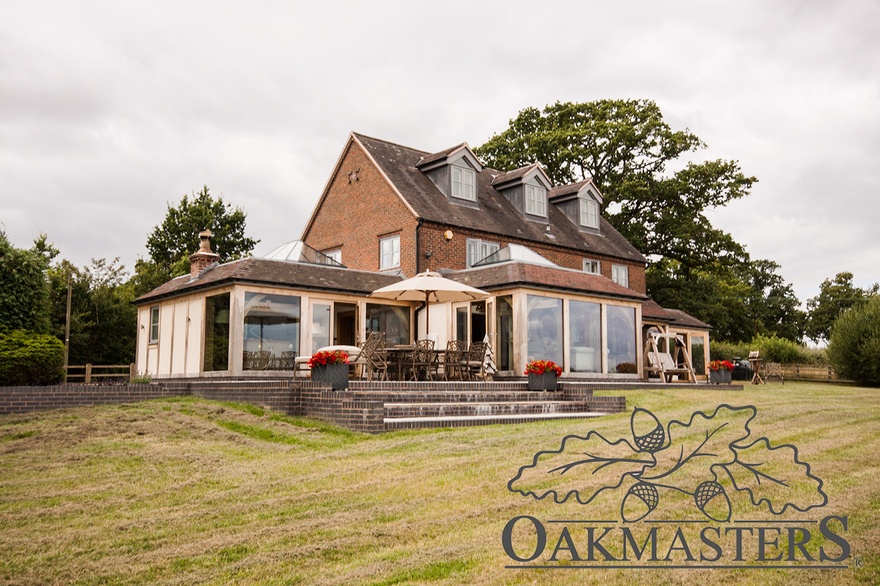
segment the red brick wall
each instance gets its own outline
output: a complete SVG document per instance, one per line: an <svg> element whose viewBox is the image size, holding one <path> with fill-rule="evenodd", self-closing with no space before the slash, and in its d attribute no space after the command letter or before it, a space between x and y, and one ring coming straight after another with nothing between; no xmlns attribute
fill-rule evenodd
<svg viewBox="0 0 880 586"><path fill-rule="evenodd" d="M311 225L303 236L303 241L320 251L342 248L342 263L353 269L379 271L379 238L399 232L401 240L401 270L409 277L416 273L415 231L417 220L374 165L361 147L351 140L347 146L336 172L332 178ZM357 180L349 181L349 174L357 171Z"/></svg>
<svg viewBox="0 0 880 586"><path fill-rule="evenodd" d="M646 290L645 277L645 266L641 263L633 263L599 255L587 254L556 246L537 243L531 241L500 238L496 234L426 223L421 226L419 234L422 257L421 270L462 269L466 268L467 253L466 248L467 239L474 238L498 243L502 247L511 243L524 245L548 260L562 267L578 270L583 270L583 258L599 260L602 274L611 280L612 264L628 265L629 269L629 288L644 294ZM453 231L453 238L447 241L443 235L446 230ZM429 259L425 259L425 253L430 251L432 255Z"/></svg>

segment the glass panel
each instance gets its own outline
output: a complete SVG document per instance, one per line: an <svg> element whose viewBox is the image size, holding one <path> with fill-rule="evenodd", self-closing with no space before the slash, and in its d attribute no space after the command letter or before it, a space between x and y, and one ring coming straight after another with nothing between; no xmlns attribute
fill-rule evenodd
<svg viewBox="0 0 880 586"><path fill-rule="evenodd" d="M513 309L511 296L498 297L496 301L497 341L497 368L501 371L513 370Z"/></svg>
<svg viewBox="0 0 880 586"><path fill-rule="evenodd" d="M571 339L570 346L570 371L575 372L601 372L601 306L597 303L570 301L569 326Z"/></svg>
<svg viewBox="0 0 880 586"><path fill-rule="evenodd" d="M203 367L205 371L219 371L228 370L229 339L230 321L230 295L226 294L206 297L205 335L205 346Z"/></svg>
<svg viewBox="0 0 880 586"><path fill-rule="evenodd" d="M330 345L330 328L331 306L327 304L314 303L312 306L312 355L320 348L325 347Z"/></svg>
<svg viewBox="0 0 880 586"><path fill-rule="evenodd" d="M151 316L150 337L149 342L152 343L158 342L159 336L159 312L160 310L158 306L151 307Z"/></svg>
<svg viewBox="0 0 880 586"><path fill-rule="evenodd" d="M300 297L246 292L245 296L244 315L243 348L244 353L243 366L244 370L277 368L292 370L294 366L292 353L300 354L300 320L301 304ZM270 354L255 355L256 351Z"/></svg>
<svg viewBox="0 0 880 586"><path fill-rule="evenodd" d="M380 241L380 269L385 269L398 267L400 263L400 236L394 236Z"/></svg>
<svg viewBox="0 0 880 586"><path fill-rule="evenodd" d="M367 332L385 332L385 343L390 345L411 343L410 336L410 311L408 307L374 304L366 304L366 326Z"/></svg>
<svg viewBox="0 0 880 586"><path fill-rule="evenodd" d="M607 305L608 354L609 360L608 368L610 373L618 372L618 365L625 364L631 364L631 368L636 367L636 343L635 308Z"/></svg>
<svg viewBox="0 0 880 586"><path fill-rule="evenodd" d="M456 317L456 340L463 341L467 341L468 337L468 307L458 307L455 309Z"/></svg>
<svg viewBox="0 0 880 586"><path fill-rule="evenodd" d="M705 346L705 337L701 336L692 336L691 341L691 353L692 365L696 375L706 375Z"/></svg>
<svg viewBox="0 0 880 586"><path fill-rule="evenodd" d="M528 360L552 360L562 367L563 363L562 326L562 299L527 295L528 342Z"/></svg>

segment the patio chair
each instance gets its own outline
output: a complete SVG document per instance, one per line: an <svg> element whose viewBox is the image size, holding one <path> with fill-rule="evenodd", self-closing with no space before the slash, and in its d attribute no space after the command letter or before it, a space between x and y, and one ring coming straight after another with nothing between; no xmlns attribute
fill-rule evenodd
<svg viewBox="0 0 880 586"><path fill-rule="evenodd" d="M388 363L387 354L384 343L384 334L380 332L371 332L368 337L361 353L365 362L365 368L368 380L372 381L375 373L377 380L388 380Z"/></svg>
<svg viewBox="0 0 880 586"><path fill-rule="evenodd" d="M773 362L767 362L764 366L764 380L768 381L772 378L777 378L781 380L784 386L784 373L783 369L782 364Z"/></svg>
<svg viewBox="0 0 880 586"><path fill-rule="evenodd" d="M257 351L249 352L245 351L243 358L243 368L246 370L265 370L270 368L273 359L273 355L271 351Z"/></svg>
<svg viewBox="0 0 880 586"><path fill-rule="evenodd" d="M434 340L427 339L425 340L419 340L413 353L412 372L413 380L433 380L432 374L436 374L437 367L436 356L434 350Z"/></svg>
<svg viewBox="0 0 880 586"><path fill-rule="evenodd" d="M469 380L475 380L476 378L485 379L485 360L488 347L488 343L482 341L471 343L467 353L463 356L462 363L462 373Z"/></svg>
<svg viewBox="0 0 880 586"><path fill-rule="evenodd" d="M278 368L282 370L295 370L295 362L297 355L297 351L284 351L281 353L281 357L278 364Z"/></svg>
<svg viewBox="0 0 880 586"><path fill-rule="evenodd" d="M462 360L467 348L466 342L457 340L448 340L446 351L444 357L444 375L447 380L461 379L463 375Z"/></svg>

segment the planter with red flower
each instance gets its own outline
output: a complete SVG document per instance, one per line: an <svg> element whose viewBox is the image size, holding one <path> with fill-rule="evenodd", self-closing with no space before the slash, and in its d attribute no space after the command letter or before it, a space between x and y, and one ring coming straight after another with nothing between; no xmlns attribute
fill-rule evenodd
<svg viewBox="0 0 880 586"><path fill-rule="evenodd" d="M349 356L346 352L339 350L327 350L320 351L312 355L308 363L312 373L312 380L318 382L323 382L329 384L333 390L340 390L348 388L349 376Z"/></svg>
<svg viewBox="0 0 880 586"><path fill-rule="evenodd" d="M725 360L713 360L708 364L709 370L709 382L712 384L731 384L732 380L732 373L734 366L732 362Z"/></svg>
<svg viewBox="0 0 880 586"><path fill-rule="evenodd" d="M528 377L528 389L535 391L557 391L557 379L562 373L562 368L558 366L555 362L546 360L532 360L527 365L525 373Z"/></svg>

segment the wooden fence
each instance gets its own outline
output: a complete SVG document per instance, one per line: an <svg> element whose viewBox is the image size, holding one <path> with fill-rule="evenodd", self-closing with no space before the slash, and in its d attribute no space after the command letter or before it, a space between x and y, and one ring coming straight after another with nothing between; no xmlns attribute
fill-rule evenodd
<svg viewBox="0 0 880 586"><path fill-rule="evenodd" d="M787 364L782 364L783 373L786 380L837 382L847 382L846 380L838 376L832 366L828 365Z"/></svg>
<svg viewBox="0 0 880 586"><path fill-rule="evenodd" d="M89 363L84 365L71 365L66 367L66 381L82 381L86 383L90 383L97 379L117 379L131 382L136 378L137 374L135 363L123 365L94 365Z"/></svg>

